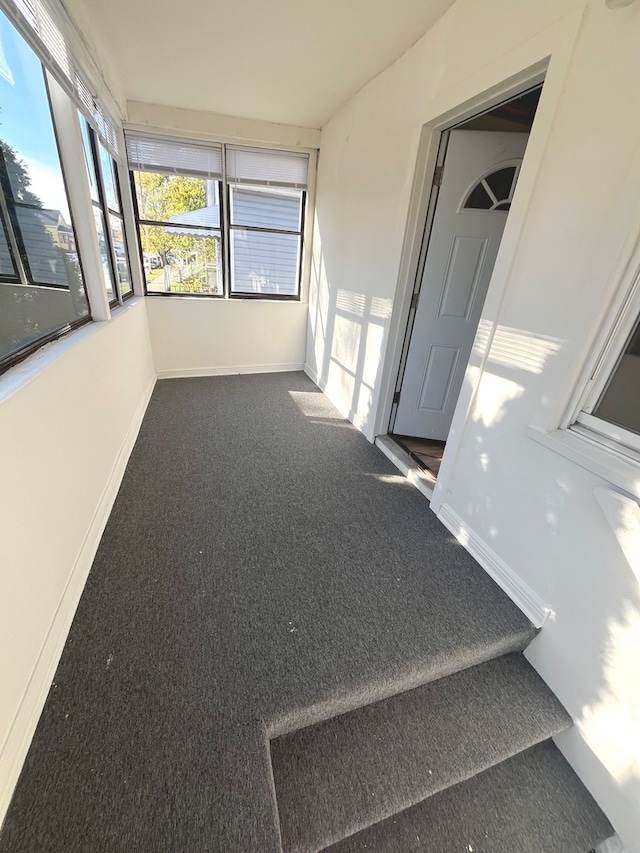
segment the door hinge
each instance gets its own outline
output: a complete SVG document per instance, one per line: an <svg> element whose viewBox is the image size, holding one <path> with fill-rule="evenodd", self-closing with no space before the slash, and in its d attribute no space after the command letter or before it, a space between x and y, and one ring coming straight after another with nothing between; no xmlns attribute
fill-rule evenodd
<svg viewBox="0 0 640 853"><path fill-rule="evenodd" d="M410 309L417 310L420 294L419 292L413 292L410 305Z"/></svg>
<svg viewBox="0 0 640 853"><path fill-rule="evenodd" d="M396 390L393 396L393 404L395 405L399 404L401 392L400 390Z"/></svg>
<svg viewBox="0 0 640 853"><path fill-rule="evenodd" d="M440 187L442 183L444 167L444 165L437 165L434 171L433 182L433 186Z"/></svg>

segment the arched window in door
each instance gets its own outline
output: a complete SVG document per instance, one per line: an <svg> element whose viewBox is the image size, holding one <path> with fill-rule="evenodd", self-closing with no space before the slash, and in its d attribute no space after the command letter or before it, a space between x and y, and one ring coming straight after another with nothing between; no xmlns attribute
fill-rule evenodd
<svg viewBox="0 0 640 853"><path fill-rule="evenodd" d="M503 165L489 173L479 180L468 193L461 207L465 211L509 211L520 168L520 162L506 166Z"/></svg>

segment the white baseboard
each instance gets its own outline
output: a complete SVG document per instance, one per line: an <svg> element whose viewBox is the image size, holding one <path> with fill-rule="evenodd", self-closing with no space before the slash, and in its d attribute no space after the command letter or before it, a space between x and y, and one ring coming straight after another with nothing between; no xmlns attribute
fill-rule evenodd
<svg viewBox="0 0 640 853"><path fill-rule="evenodd" d="M41 714L79 602L105 527L110 514L155 384L155 377L148 385L141 399L116 459L52 621L26 689L0 754L0 827L4 819Z"/></svg>
<svg viewBox="0 0 640 853"><path fill-rule="evenodd" d="M627 853L619 837L616 835L597 846L595 849L596 853Z"/></svg>
<svg viewBox="0 0 640 853"><path fill-rule="evenodd" d="M530 620L537 628L541 627L552 612L535 592L520 578L516 574L447 504L443 504L437 514L442 523L451 531L458 540Z"/></svg>
<svg viewBox="0 0 640 853"><path fill-rule="evenodd" d="M253 374L279 372L285 372L302 371L305 366L301 363L287 363L283 364L273 364L245 365L225 367L182 368L178 369L157 370L157 377L160 379L171 378L185 378L226 375Z"/></svg>
<svg viewBox="0 0 640 853"><path fill-rule="evenodd" d="M351 423L372 443L374 439L369 437L366 430L367 424L365 419L352 409L346 409L340 406L331 396L327 391L327 383L311 368L305 364L303 369L306 374L320 389L323 392L338 411L340 415Z"/></svg>
<svg viewBox="0 0 640 853"><path fill-rule="evenodd" d="M320 389L324 393L326 390L326 384L316 372L308 365L306 364L302 367L305 373Z"/></svg>

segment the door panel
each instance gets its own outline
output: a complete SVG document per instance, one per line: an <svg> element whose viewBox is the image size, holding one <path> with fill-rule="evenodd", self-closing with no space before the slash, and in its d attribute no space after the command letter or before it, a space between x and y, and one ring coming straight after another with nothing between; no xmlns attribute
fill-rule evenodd
<svg viewBox="0 0 640 853"><path fill-rule="evenodd" d="M464 376L505 224L509 199L498 198L493 191L490 175L510 165L515 187L519 163L524 153L529 134L454 130L450 134L443 175L421 281L420 293L393 430L397 434L441 440L446 440ZM499 210L463 205L475 188L486 194L486 203ZM487 176L487 183L478 183Z"/></svg>
<svg viewBox="0 0 640 853"><path fill-rule="evenodd" d="M460 347L432 346L430 349L421 392L419 408L424 412L441 414L445 412L447 402L450 396L457 363L460 356Z"/></svg>
<svg viewBox="0 0 640 853"><path fill-rule="evenodd" d="M455 234L453 238L449 263L445 272L444 283L438 317L456 317L468 320L474 303L487 249L488 240Z"/></svg>

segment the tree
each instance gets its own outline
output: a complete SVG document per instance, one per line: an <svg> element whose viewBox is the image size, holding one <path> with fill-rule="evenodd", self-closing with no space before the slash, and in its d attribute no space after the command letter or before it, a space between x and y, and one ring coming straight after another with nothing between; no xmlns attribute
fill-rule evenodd
<svg viewBox="0 0 640 853"><path fill-rule="evenodd" d="M181 271L179 289L200 292L211 291L210 270L216 266L216 244L214 239L204 239L190 234L187 228L181 234L160 226L140 225L140 231L143 252L147 255L159 254L164 268L169 265L168 256L172 254L180 258L184 266ZM198 210L207 206L207 183L205 179L180 175L167 175L149 172L134 172L140 219L167 223L172 216Z"/></svg>
<svg viewBox="0 0 640 853"><path fill-rule="evenodd" d="M18 157L17 152L5 141L0 138L0 180L6 197L18 203L28 204L38 208L43 208L41 200L30 190L31 182L27 167Z"/></svg>

